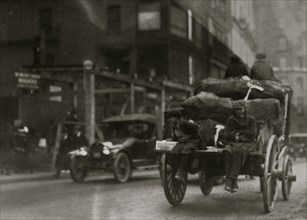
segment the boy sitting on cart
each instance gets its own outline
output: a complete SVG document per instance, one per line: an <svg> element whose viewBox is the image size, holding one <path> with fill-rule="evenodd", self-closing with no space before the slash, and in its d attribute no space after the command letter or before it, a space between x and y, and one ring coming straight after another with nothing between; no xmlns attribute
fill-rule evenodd
<svg viewBox="0 0 307 220"><path fill-rule="evenodd" d="M164 132L163 139L170 139L179 142L173 147L172 151L174 155L174 161L176 164L177 171L174 177L179 180L183 180L189 166L188 161L189 163L190 156L194 150L198 149L198 130L199 126L187 117L185 116L184 112L179 110L175 115L173 111L173 115L167 120Z"/></svg>
<svg viewBox="0 0 307 220"><path fill-rule="evenodd" d="M228 134L228 143L226 147L225 155L226 175L227 181L224 189L232 193L237 192L238 188L237 179L239 175L241 170L244 166L247 157L249 153L256 150L256 133L257 131L255 118L249 115L247 115L244 102L238 101L233 104L234 111L234 115L230 116L227 121L227 126L226 126Z"/></svg>

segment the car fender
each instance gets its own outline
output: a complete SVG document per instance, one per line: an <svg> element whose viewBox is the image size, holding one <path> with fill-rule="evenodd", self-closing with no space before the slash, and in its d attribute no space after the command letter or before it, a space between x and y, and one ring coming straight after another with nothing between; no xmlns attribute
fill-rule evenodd
<svg viewBox="0 0 307 220"><path fill-rule="evenodd" d="M69 152L68 154L71 159L72 159L78 156L79 157L86 157L88 153L87 151L81 148L79 149L77 149ZM85 153L86 151L86 155Z"/></svg>
<svg viewBox="0 0 307 220"><path fill-rule="evenodd" d="M113 158L114 161L115 159L118 155L119 153L123 153L122 152L127 154L131 163L133 168L135 168L135 167L131 158L132 158L131 155L131 154L127 149L123 148L119 149L116 149L112 150Z"/></svg>

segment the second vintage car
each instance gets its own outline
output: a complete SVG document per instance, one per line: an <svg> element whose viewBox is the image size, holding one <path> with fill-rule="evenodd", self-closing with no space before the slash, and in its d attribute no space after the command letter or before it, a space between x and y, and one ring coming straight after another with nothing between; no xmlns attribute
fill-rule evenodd
<svg viewBox="0 0 307 220"><path fill-rule="evenodd" d="M127 182L130 178L134 169L140 169L157 168L159 167L155 150L155 144L157 132L157 118L152 115L146 114L135 114L129 115L115 116L104 120L101 126L101 130L104 137L104 142L97 142L92 144L88 149L84 147L70 153L71 157L70 174L72 179L76 182L83 182L89 171L100 170L113 172L116 180L120 182Z"/></svg>

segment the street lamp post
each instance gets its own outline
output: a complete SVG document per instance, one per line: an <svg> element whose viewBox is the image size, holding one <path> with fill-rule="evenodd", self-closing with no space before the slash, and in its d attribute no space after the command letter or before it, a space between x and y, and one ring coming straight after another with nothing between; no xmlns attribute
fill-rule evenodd
<svg viewBox="0 0 307 220"><path fill-rule="evenodd" d="M93 69L94 65L92 61L86 59L83 63L84 82L85 100L85 132L87 139L88 137L89 144L92 144L95 140L95 75Z"/></svg>

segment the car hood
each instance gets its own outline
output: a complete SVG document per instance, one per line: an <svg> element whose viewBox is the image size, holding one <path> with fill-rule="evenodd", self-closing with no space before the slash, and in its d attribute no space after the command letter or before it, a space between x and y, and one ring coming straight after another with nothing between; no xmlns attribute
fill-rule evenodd
<svg viewBox="0 0 307 220"><path fill-rule="evenodd" d="M104 145L108 147L108 148L112 150L123 148L126 146L128 146L135 142L137 140L134 138L123 138L121 139L114 139L103 142Z"/></svg>

